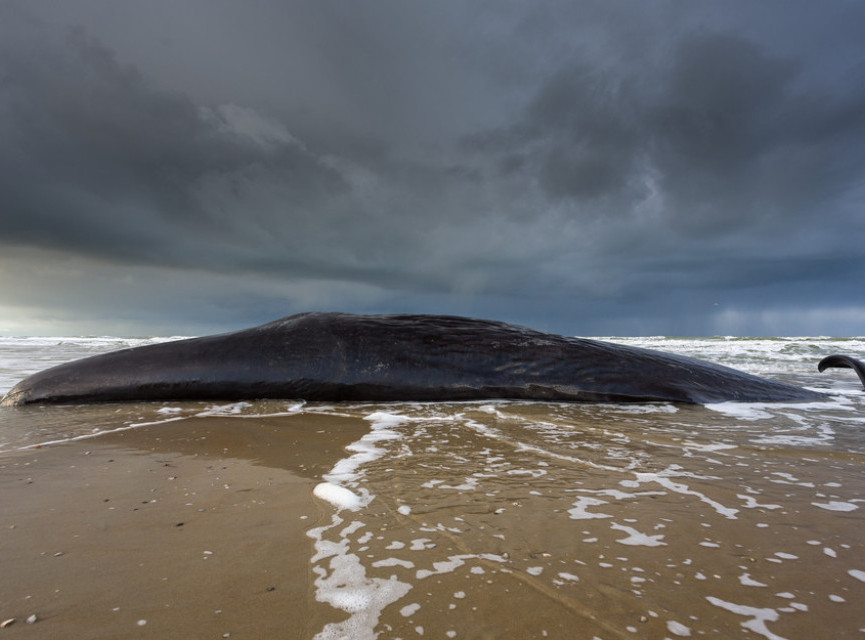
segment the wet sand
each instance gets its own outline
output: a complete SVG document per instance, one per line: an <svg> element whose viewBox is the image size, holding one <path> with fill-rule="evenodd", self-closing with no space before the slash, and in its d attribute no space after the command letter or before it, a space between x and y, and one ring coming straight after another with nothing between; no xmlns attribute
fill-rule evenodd
<svg viewBox="0 0 865 640"><path fill-rule="evenodd" d="M313 542L305 533L322 518L330 519L331 507L314 500L311 489L344 453L342 448L369 429L362 420L323 420L313 415L294 418L248 421L219 418L196 419L147 427L0 457L0 568L0 617L16 621L0 631L1 638L310 638L338 613L314 600L309 567ZM25 622L33 613L38 618L33 625Z"/></svg>
<svg viewBox="0 0 865 640"><path fill-rule="evenodd" d="M0 454L0 620L16 619L0 633L3 638L283 638L294 640L449 638L680 638L684 637L849 638L865 636L865 566L863 454L815 446L805 449L764 449L762 427L726 426L728 418L699 408L529 405L431 405L308 407L296 415L241 417L190 417L28 451ZM367 501L359 510L342 509L313 496L322 478L335 481L335 466L344 470L342 484Z"/></svg>

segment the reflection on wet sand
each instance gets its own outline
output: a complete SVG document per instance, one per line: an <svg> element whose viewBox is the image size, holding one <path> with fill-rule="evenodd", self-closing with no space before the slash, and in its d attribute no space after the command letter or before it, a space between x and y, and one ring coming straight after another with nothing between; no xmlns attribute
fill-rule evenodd
<svg viewBox="0 0 865 640"><path fill-rule="evenodd" d="M730 432L721 444L697 433L685 436L663 426L678 412L667 405L608 410L603 419L575 420L582 408L567 408L568 424L548 410L543 423L535 407L490 405L450 412L431 407L368 416L374 428L399 433L400 437L375 438L380 454L362 466L346 486L377 497L359 512L341 510L332 525L314 533L335 551L319 553L320 591L331 602L329 577L340 573L343 592L354 590L380 611L375 628L395 637L479 637L515 634L525 637L655 637L717 634L738 635L744 628L770 638L819 637L830 622L837 637L857 635L865 620L856 604L865 594L865 548L858 533L863 501L862 454L831 451L770 451L752 446L747 433ZM321 637L374 637L368 607L358 613L345 605L348 621L325 629Z"/></svg>

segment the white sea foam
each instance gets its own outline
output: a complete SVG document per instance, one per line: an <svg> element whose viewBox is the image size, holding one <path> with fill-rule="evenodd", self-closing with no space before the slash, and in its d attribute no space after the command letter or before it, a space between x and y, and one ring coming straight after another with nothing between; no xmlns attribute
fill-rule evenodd
<svg viewBox="0 0 865 640"><path fill-rule="evenodd" d="M695 496L701 501L712 507L715 511L726 518L733 519L737 518L738 509L731 508L725 506L701 492L692 489L682 482L674 482L670 477L688 477L689 474L683 473L671 467L659 473L635 473L636 478L635 485L646 483L656 483L674 492L684 495ZM624 481L622 484L627 485Z"/></svg>
<svg viewBox="0 0 865 640"><path fill-rule="evenodd" d="M739 576L739 581L743 586L760 587L767 587L768 585L755 580L751 578L749 573L744 573Z"/></svg>
<svg viewBox="0 0 865 640"><path fill-rule="evenodd" d="M682 637L686 637L691 636L691 629L688 627L676 621L667 621L667 629L673 634Z"/></svg>
<svg viewBox="0 0 865 640"><path fill-rule="evenodd" d="M583 519L589 519L608 518L613 517L609 514L590 512L586 510L590 507L595 507L607 504L609 502L586 496L580 496L573 505L573 508L568 510L570 518L578 520Z"/></svg>
<svg viewBox="0 0 865 640"><path fill-rule="evenodd" d="M314 486L313 493L315 496L332 504L339 509L346 509L356 511L364 505L364 500L358 495L346 488L329 482L324 482Z"/></svg>
<svg viewBox="0 0 865 640"><path fill-rule="evenodd" d="M409 549L412 551L420 551L435 548L436 545L428 538L420 538L411 541L411 545Z"/></svg>
<svg viewBox="0 0 865 640"><path fill-rule="evenodd" d="M813 505L826 510L832 511L849 512L858 509L858 506L849 502L835 501L831 501L827 503L812 502Z"/></svg>
<svg viewBox="0 0 865 640"><path fill-rule="evenodd" d="M467 491L471 491L476 489L479 483L478 477L467 477L463 483L455 485L446 484L442 481L433 481L436 488L444 490Z"/></svg>
<svg viewBox="0 0 865 640"><path fill-rule="evenodd" d="M769 406L764 403L751 403L723 402L721 403L711 403L704 405L709 409L730 417L741 420L753 421L771 419L773 414L765 410Z"/></svg>
<svg viewBox="0 0 865 640"><path fill-rule="evenodd" d="M758 502L757 499L752 496L741 494L737 494L738 498L742 499L746 503L742 506L745 508L752 509L756 508L773 510L782 508L782 506L778 504L767 504Z"/></svg>
<svg viewBox="0 0 865 640"><path fill-rule="evenodd" d="M450 573L465 565L468 560L475 559L481 559L489 562L502 563L506 562L505 558L496 554L483 553L481 554L462 554L449 556L447 560L433 562L433 569L423 569L416 572L416 579L424 579L434 575Z"/></svg>
<svg viewBox="0 0 865 640"><path fill-rule="evenodd" d="M682 443L683 448L693 451L697 451L703 453L722 451L726 451L738 448L739 445L723 443L698 443L687 440Z"/></svg>
<svg viewBox="0 0 865 640"><path fill-rule="evenodd" d="M857 569L851 569L847 571L850 576L855 578L860 581L865 582L865 571Z"/></svg>
<svg viewBox="0 0 865 640"><path fill-rule="evenodd" d="M390 428L405 422L405 417L384 412L376 412L365 417L372 423L370 432L361 437L361 439L347 446L346 450L354 453L349 457L341 460L324 476L325 484L342 490L333 489L326 486L321 489L325 495L318 495L339 507L356 510L368 505L374 497L365 487L357 488L359 478L358 471L361 467L378 459L385 453L385 449L377 445L381 442L400 439L400 434ZM316 488L322 487L321 483ZM329 498L335 498L335 502Z"/></svg>
<svg viewBox="0 0 865 640"><path fill-rule="evenodd" d="M324 540L324 534L339 527L343 522L339 515L334 514L330 525L316 528L307 533L315 540L316 553L312 559L316 590L316 599L350 614L349 618L341 622L328 624L315 636L315 640L338 640L345 637L357 638L361 640L374 640L378 635L375 631L381 611L387 606L403 597L413 587L396 579L369 578L359 557L349 551L349 536L364 526L362 522L356 521L339 531L339 540ZM331 560L326 568L315 564L327 559Z"/></svg>
<svg viewBox="0 0 865 640"><path fill-rule="evenodd" d="M372 640L378 636L375 630L381 611L388 605L400 599L412 588L410 584L397 580L394 575L389 580L367 577L366 570L359 557L349 551L349 537L353 531L353 526L339 531L339 541L326 540L324 536L343 521L335 513L331 525L310 530L309 534L315 541L316 553L312 560L313 564L330 557L329 567L314 566L317 599L351 614L350 618L342 622L329 624L315 636L316 640L334 640L345 637ZM358 487L361 467L381 457L386 452L376 443L400 438L399 434L391 429L404 421L403 417L383 412L376 412L366 417L372 423L370 432L347 448L353 455L337 463L334 467L314 489L314 495L334 504L339 510L346 509L357 511L368 505L374 497L365 487Z"/></svg>
<svg viewBox="0 0 865 640"><path fill-rule="evenodd" d="M642 533L631 527L614 523L610 525L611 529L622 531L629 534L626 538L615 540L621 544L632 546L642 546L653 547L667 545L662 541L665 535L650 535Z"/></svg>
<svg viewBox="0 0 865 640"><path fill-rule="evenodd" d="M706 599L714 605L741 616L749 617L750 619L739 624L747 629L765 637L771 640L789 640L775 634L768 629L766 623L777 621L780 617L778 612L774 609L752 607L728 602L716 597L708 596Z"/></svg>
<svg viewBox="0 0 865 640"><path fill-rule="evenodd" d="M400 566L407 569L412 569L415 565L413 562L396 558L388 558L373 562L372 566L377 568L384 567L396 566Z"/></svg>

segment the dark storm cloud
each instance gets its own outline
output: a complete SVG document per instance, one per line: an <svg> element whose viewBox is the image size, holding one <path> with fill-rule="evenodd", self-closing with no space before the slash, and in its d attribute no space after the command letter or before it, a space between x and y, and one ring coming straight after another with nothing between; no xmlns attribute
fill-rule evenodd
<svg viewBox="0 0 865 640"><path fill-rule="evenodd" d="M405 5L400 2L153 2L146 5L80 0L62 3L0 1L0 247L7 247L0 264L18 275L2 301L8 308L49 306L57 288L47 276L28 275L38 260L71 260L83 275L66 289L98 281L106 296L80 295L87 305L111 312L112 273L127 274L160 315L182 298L194 318L188 292L195 288L209 317L219 307L233 320L240 305L251 320L266 320L285 298L285 313L311 307L369 311L420 310L495 316L563 331L660 333L675 325L696 332L722 331L718 305L744 326L760 306L807 308L808 303L865 310L860 290L865 176L865 51L852 24L865 17L859 6L838 3L830 13L807 3L623 3L592 2ZM161 288L139 284L151 272L176 282Z"/></svg>
<svg viewBox="0 0 865 640"><path fill-rule="evenodd" d="M218 247L243 225L233 214L220 219L218 207L207 208L206 200L214 178L224 178L226 189L239 194L249 182L277 174L287 194L314 207L317 193L336 193L345 188L336 172L313 159L285 131L253 114L231 105L207 111L191 103L186 97L153 90L135 68L122 66L112 53L80 29L72 29L50 50L41 41L3 52L3 66L2 187L6 200L3 243L27 243L134 261L169 261L179 264L208 258L203 252L208 244Z"/></svg>
<svg viewBox="0 0 865 640"><path fill-rule="evenodd" d="M506 177L520 171L531 173L549 199L567 201L573 216L632 216L655 194L664 201L662 215L671 225L664 230L692 235L729 230L740 232L757 226L766 217L778 217L790 222L837 197L862 178L865 101L864 76L838 94L825 94L797 82L803 70L799 63L767 54L755 44L736 36L704 33L684 38L660 61L622 69L615 75L580 64L552 75L533 100L521 122L509 128L467 138L468 147L500 153L500 172Z"/></svg>
<svg viewBox="0 0 865 640"><path fill-rule="evenodd" d="M385 288L407 283L422 290L449 288L433 250L424 250L428 241L440 240L436 227L462 222L462 212L447 203L447 193L458 192L473 180L447 164L427 164L421 159L389 158L381 143L347 135L339 155L311 150L280 121L243 105L197 105L185 94L159 90L133 66L121 63L115 53L79 26L57 31L37 22L4 49L2 186L8 205L1 243L59 249L122 262L355 281L371 281ZM325 150L335 145L325 138ZM422 265L429 258L434 268Z"/></svg>

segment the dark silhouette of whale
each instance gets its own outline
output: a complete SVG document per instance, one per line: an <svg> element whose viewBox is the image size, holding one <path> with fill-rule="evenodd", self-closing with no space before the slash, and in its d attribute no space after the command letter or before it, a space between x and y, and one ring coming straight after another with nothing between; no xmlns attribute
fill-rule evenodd
<svg viewBox="0 0 865 640"><path fill-rule="evenodd" d="M825 369L834 367L841 368L853 368L865 388L865 365L860 361L848 356L842 355L831 355L822 359L818 364L818 371L822 373Z"/></svg>
<svg viewBox="0 0 865 640"><path fill-rule="evenodd" d="M327 401L439 401L495 398L595 402L660 401L699 403L730 401L803 401L820 399L822 394L691 358L605 342L559 336L497 322L448 316L404 315L362 316L337 313L299 314L242 331L138 347L90 357L48 369L22 380L0 402L4 407L36 403L77 403L158 400L290 398ZM862 377L862 363L835 355L823 361L828 366L855 366Z"/></svg>

